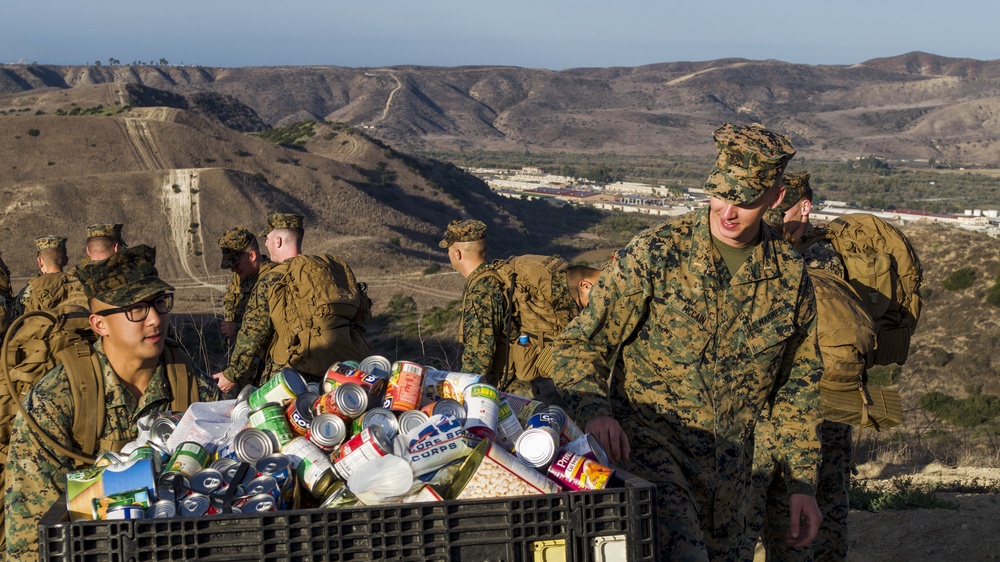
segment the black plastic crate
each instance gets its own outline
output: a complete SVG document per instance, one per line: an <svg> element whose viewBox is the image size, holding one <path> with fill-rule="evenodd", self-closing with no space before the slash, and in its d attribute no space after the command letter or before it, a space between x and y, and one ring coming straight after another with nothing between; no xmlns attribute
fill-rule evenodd
<svg viewBox="0 0 1000 562"><path fill-rule="evenodd" d="M61 501L43 518L38 529L41 561L87 561L130 562L195 560L212 561L298 561L447 560L513 562L547 562L564 559L568 562L657 561L655 487L647 481L625 473L617 474L605 490L505 498L350 508L293 510L256 514L220 515L192 518L149 519L125 521L68 521L65 505Z"/></svg>

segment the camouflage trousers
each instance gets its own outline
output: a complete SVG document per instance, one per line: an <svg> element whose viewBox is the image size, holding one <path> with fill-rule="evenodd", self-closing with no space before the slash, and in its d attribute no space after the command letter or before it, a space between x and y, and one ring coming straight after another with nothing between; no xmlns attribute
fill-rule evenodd
<svg viewBox="0 0 1000 562"><path fill-rule="evenodd" d="M759 424L754 459L752 487L747 526L747 540L743 548L743 556L752 558L758 537L767 554L767 561L824 562L844 562L847 558L847 522L849 506L848 498L851 472L852 426L833 422L823 422L819 428L822 455L816 499L824 519L816 539L812 546L797 550L787 545L785 538L789 531L789 495L783 481L781 467L776 464L772 451L773 442L767 434L766 423Z"/></svg>
<svg viewBox="0 0 1000 562"><path fill-rule="evenodd" d="M712 533L712 520L699 516L699 507L689 493L676 485L660 484L657 488L657 499L658 535L660 555L659 559L663 561L704 562L714 561L729 562L740 560L743 537L741 533Z"/></svg>

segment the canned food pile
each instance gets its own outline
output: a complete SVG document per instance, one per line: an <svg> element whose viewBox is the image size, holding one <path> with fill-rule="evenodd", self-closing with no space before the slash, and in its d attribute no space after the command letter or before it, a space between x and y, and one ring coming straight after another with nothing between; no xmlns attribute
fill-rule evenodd
<svg viewBox="0 0 1000 562"><path fill-rule="evenodd" d="M337 362L329 367L321 384L309 383L295 370L283 369L259 388L247 386L232 403L222 430L209 439L178 442L170 437L180 420L175 414L159 412L138 420L139 438L116 453L104 453L95 467L68 474L68 489L81 489L97 482L103 484L84 493L68 492L71 516L97 519L192 516L319 507L329 508L452 499L488 498L604 488L612 475L607 456L593 437L582 432L560 407L499 391L486 383L483 375L434 370L409 361L390 362L379 355L360 362ZM81 506L81 498L90 498L89 515Z"/></svg>

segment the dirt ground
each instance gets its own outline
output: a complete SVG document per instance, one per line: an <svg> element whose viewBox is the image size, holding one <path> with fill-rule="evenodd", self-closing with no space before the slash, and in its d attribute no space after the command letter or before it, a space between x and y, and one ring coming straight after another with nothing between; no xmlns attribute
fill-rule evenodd
<svg viewBox="0 0 1000 562"><path fill-rule="evenodd" d="M1000 559L1000 495L940 493L940 497L959 503L959 509L924 509L893 511L874 513L852 510L849 517L849 561L868 562L899 562L937 561L958 562ZM904 476L912 479L913 484L925 484L976 483L981 487L988 483L1000 483L1000 469L990 469L961 467L955 468L934 464L918 468L891 467L870 464L859 467L859 478L868 480L872 486L889 485L893 477Z"/></svg>

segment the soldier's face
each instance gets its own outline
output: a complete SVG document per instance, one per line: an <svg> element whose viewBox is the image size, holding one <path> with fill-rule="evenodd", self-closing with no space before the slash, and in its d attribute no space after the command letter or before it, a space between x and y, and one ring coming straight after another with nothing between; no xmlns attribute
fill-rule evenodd
<svg viewBox="0 0 1000 562"><path fill-rule="evenodd" d="M96 332L103 338L106 351L113 350L117 353L134 360L146 360L158 357L164 349L169 313L158 313L154 307L150 306L146 318L138 322L131 322L125 313L116 313L105 316L91 315L91 323ZM93 301L92 312L116 308L99 301Z"/></svg>
<svg viewBox="0 0 1000 562"><path fill-rule="evenodd" d="M732 247L743 247L755 241L760 231L763 217L767 210L779 203L784 191L773 188L764 195L749 205L736 205L716 197L710 198L710 228L713 235L722 242Z"/></svg>
<svg viewBox="0 0 1000 562"><path fill-rule="evenodd" d="M242 279L245 279L255 272L254 266L250 252L244 252L237 263L230 269Z"/></svg>

